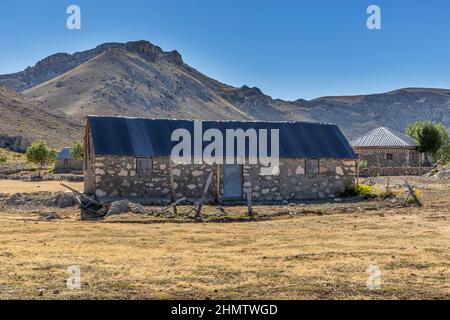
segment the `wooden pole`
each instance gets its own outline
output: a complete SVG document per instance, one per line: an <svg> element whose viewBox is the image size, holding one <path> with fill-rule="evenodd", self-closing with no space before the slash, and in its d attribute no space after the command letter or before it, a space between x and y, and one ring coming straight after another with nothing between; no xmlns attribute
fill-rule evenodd
<svg viewBox="0 0 450 320"><path fill-rule="evenodd" d="M215 165L216 177L215 199L216 203L219 203L220 199L220 165L218 164Z"/></svg>
<svg viewBox="0 0 450 320"><path fill-rule="evenodd" d="M386 194L389 194L390 190L390 178L388 175L387 179Z"/></svg>
<svg viewBox="0 0 450 320"><path fill-rule="evenodd" d="M423 205L418 198L414 190L413 186L411 186L406 180L405 184L408 190L409 191L407 196L405 200L405 207L407 204L409 196L411 196L415 202L419 207L422 207Z"/></svg>
<svg viewBox="0 0 450 320"><path fill-rule="evenodd" d="M252 218L253 218L252 200L252 192L253 191L249 190L247 192L247 200L248 216Z"/></svg>
<svg viewBox="0 0 450 320"><path fill-rule="evenodd" d="M214 171L212 171L209 176L205 187L201 198L196 208L196 212L195 219L197 221L201 221L201 211L204 200L205 201L207 194L209 188L212 181L212 178L214 174Z"/></svg>
<svg viewBox="0 0 450 320"><path fill-rule="evenodd" d="M168 206L164 207L162 210L163 212L168 210L172 208L174 208L180 203L186 200L186 198L184 197L182 198L181 198Z"/></svg>
<svg viewBox="0 0 450 320"><path fill-rule="evenodd" d="M62 183L60 185L79 195L83 198L99 206L102 204L92 198L87 196L84 194Z"/></svg>
<svg viewBox="0 0 450 320"><path fill-rule="evenodd" d="M169 174L171 190L171 201L174 202L173 208L173 212L176 216L177 214L177 208L176 206L178 202L176 202L176 194L174 181L173 172L172 160L170 158L169 160Z"/></svg>
<svg viewBox="0 0 450 320"><path fill-rule="evenodd" d="M356 184L358 187L359 183L360 169L359 160L357 160L356 163L357 176L356 177Z"/></svg>

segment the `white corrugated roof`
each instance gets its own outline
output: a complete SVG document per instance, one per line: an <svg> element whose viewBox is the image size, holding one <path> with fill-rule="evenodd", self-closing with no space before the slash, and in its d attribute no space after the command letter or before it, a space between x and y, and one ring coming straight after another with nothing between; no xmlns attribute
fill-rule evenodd
<svg viewBox="0 0 450 320"><path fill-rule="evenodd" d="M58 153L57 158L59 160L70 159L72 158L71 153L71 147L65 147Z"/></svg>
<svg viewBox="0 0 450 320"><path fill-rule="evenodd" d="M351 147L414 147L418 146L418 142L405 134L389 128L384 127L380 127L369 132L350 141Z"/></svg>

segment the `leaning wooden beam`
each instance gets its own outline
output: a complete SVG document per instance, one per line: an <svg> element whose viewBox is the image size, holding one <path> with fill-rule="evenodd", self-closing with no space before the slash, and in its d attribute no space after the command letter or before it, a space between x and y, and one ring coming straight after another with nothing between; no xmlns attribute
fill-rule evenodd
<svg viewBox="0 0 450 320"><path fill-rule="evenodd" d="M186 200L186 199L187 198L183 197L181 198L168 206L164 207L162 210L163 212L166 211L170 210L171 208L175 208L177 205Z"/></svg>
<svg viewBox="0 0 450 320"><path fill-rule="evenodd" d="M201 198L197 205L196 210L195 220L197 221L201 221L201 211L202 207L207 195L208 190L212 181L213 175L214 175L214 171L212 171L209 176L205 187Z"/></svg>
<svg viewBox="0 0 450 320"><path fill-rule="evenodd" d="M405 201L405 204L406 206L409 196L411 196L415 202L419 207L422 207L423 205L418 198L414 189L413 186L411 186L406 180L405 184L409 192Z"/></svg>
<svg viewBox="0 0 450 320"><path fill-rule="evenodd" d="M60 185L64 187L77 194L83 198L99 206L102 206L102 204L94 199L90 197L89 197L82 193L77 190L74 189L62 183Z"/></svg>

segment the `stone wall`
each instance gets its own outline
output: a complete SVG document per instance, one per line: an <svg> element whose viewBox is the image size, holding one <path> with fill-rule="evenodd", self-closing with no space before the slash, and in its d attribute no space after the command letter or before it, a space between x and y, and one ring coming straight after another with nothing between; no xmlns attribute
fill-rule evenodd
<svg viewBox="0 0 450 320"><path fill-rule="evenodd" d="M368 168L401 167L417 167L420 161L420 154L417 150L405 148L386 148L388 149L380 148L354 148L356 153L358 154L358 159L362 160L366 160L368 163ZM387 154L392 154L392 160L387 159Z"/></svg>
<svg viewBox="0 0 450 320"><path fill-rule="evenodd" d="M280 159L280 171L279 175L266 176L260 175L261 166L245 164L243 174L243 187L244 197L251 189L253 200L258 201L314 199L335 196L353 184L355 179L355 160L320 159L320 173L315 175L305 174L305 159ZM139 175L136 171L136 157L96 157L94 162L95 178L95 192L98 197L144 197L156 200L170 200L172 193L170 177L170 157L153 158L153 170L151 175ZM212 171L214 171L212 183L207 198L211 200L219 198L223 191L223 187L220 182L224 180L221 166L201 164L195 165L172 165L172 171L176 198L200 199L208 177ZM219 177L219 183L217 183L217 173Z"/></svg>
<svg viewBox="0 0 450 320"><path fill-rule="evenodd" d="M83 170L83 160L75 159L67 159L67 160L66 164L65 161L61 159L62 160L57 160L54 166L54 173L62 173L79 172Z"/></svg>
<svg viewBox="0 0 450 320"><path fill-rule="evenodd" d="M386 176L420 176L425 174L429 172L433 167L396 167L388 168L384 168L368 168L360 169L360 176L363 177Z"/></svg>

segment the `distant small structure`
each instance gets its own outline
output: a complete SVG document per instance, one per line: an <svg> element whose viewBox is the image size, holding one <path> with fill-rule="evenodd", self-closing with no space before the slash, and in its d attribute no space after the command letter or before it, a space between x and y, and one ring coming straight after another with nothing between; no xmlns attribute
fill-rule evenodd
<svg viewBox="0 0 450 320"><path fill-rule="evenodd" d="M367 162L366 168L360 168L361 176L382 175L388 176L391 175L417 175L424 174L428 168L422 166L421 154L418 150L418 142L405 134L390 128L380 127L349 141L354 150L360 163Z"/></svg>
<svg viewBox="0 0 450 320"><path fill-rule="evenodd" d="M73 173L82 172L83 168L83 160L81 159L74 159L71 154L71 148L69 147L65 147L59 152L57 156L57 160L54 167L54 173Z"/></svg>

